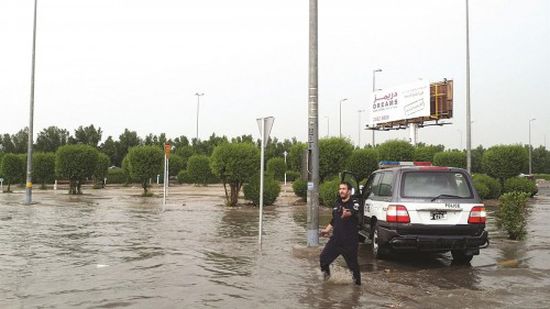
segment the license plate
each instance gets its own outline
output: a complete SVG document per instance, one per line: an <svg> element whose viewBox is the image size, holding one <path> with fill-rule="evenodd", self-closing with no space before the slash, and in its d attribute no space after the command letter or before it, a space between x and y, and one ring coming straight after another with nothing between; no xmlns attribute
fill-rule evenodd
<svg viewBox="0 0 550 309"><path fill-rule="evenodd" d="M447 217L447 212L445 211L432 211L430 212L431 218L431 220L445 220Z"/></svg>

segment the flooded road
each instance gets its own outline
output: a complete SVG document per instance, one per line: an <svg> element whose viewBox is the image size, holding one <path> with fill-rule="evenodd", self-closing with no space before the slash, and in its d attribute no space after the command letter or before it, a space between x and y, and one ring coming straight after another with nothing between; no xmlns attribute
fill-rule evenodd
<svg viewBox="0 0 550 309"><path fill-rule="evenodd" d="M499 307L550 308L550 187L541 188L538 196L532 200L527 239L520 242L506 240L505 235L497 230L491 217L489 224L491 246L474 258L471 266L453 266L449 255L395 257L384 261L374 261L367 244L361 244L359 258L363 279L362 287L354 287L341 257L337 260L333 276L328 282L323 282L318 267L318 249L305 249L306 206L292 206L294 199L290 192L278 200L278 207L267 207L264 216L263 249L258 251L258 210L250 207L230 208L224 207L221 187L200 188L178 187L172 189L164 213L161 198L140 198L139 189L111 188L104 190L85 190L89 195L70 197L63 191L35 191L34 200L41 202L32 206L22 206L23 193L0 194L0 308L56 308L71 307L94 308L132 307L141 308L336 308L466 308ZM323 209L320 222L323 226L329 219L329 212Z"/></svg>

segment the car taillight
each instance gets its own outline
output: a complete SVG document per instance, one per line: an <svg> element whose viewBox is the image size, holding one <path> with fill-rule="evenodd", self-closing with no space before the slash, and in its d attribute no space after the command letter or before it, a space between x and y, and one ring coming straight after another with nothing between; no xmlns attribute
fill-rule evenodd
<svg viewBox="0 0 550 309"><path fill-rule="evenodd" d="M401 205L389 205L386 214L386 220L387 222L398 223L410 223L410 218L407 210L405 206Z"/></svg>
<svg viewBox="0 0 550 309"><path fill-rule="evenodd" d="M469 218L468 221L469 224L485 224L486 222L486 212L484 206L474 206L470 212Z"/></svg>

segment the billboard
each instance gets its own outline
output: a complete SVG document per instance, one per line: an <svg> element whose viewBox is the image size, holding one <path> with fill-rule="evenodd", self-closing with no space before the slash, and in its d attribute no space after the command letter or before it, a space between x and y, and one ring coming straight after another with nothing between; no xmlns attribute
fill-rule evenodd
<svg viewBox="0 0 550 309"><path fill-rule="evenodd" d="M370 127L376 126L378 124L430 116L430 83L427 81L420 81L382 90L375 91L367 107L367 121Z"/></svg>

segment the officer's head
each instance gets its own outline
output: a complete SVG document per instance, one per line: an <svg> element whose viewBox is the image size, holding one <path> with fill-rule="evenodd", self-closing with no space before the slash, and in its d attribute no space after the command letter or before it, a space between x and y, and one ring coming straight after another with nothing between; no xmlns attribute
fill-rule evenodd
<svg viewBox="0 0 550 309"><path fill-rule="evenodd" d="M350 197L351 193L351 189L352 187L350 183L348 182L341 182L339 185L339 195L341 199L346 199Z"/></svg>

